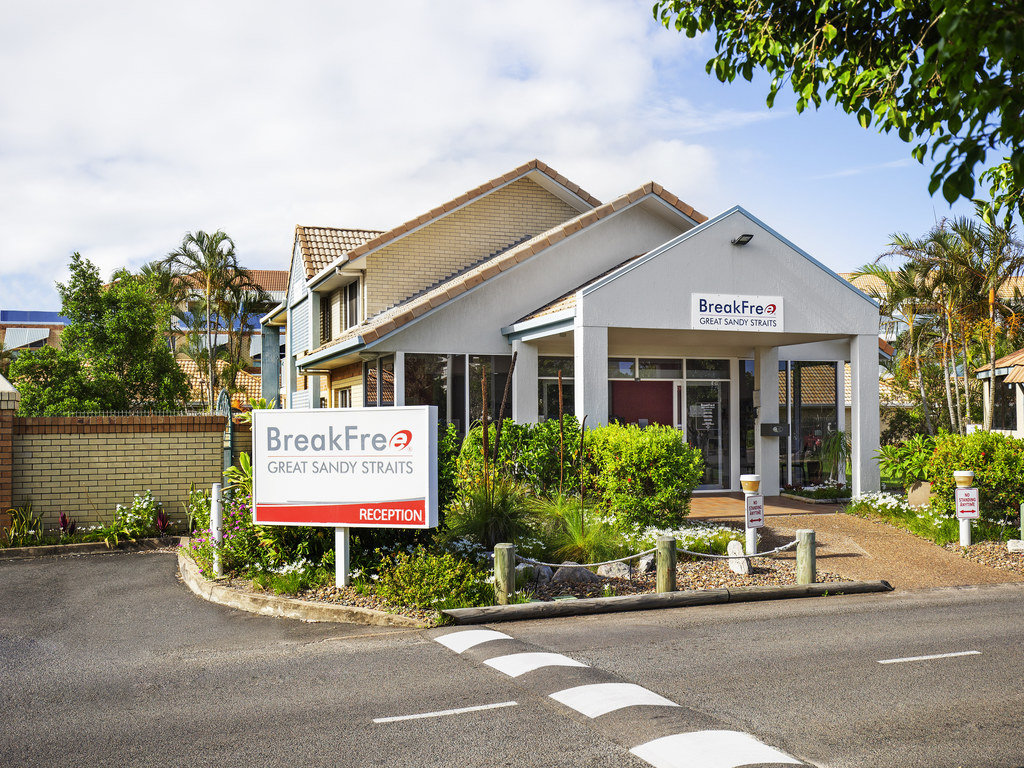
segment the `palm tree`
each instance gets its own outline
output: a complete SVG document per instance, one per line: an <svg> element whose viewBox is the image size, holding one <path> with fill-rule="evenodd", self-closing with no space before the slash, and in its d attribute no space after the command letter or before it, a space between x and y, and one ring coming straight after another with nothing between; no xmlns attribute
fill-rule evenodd
<svg viewBox="0 0 1024 768"><path fill-rule="evenodd" d="M207 391L210 408L214 407L215 400L214 383L216 378L213 349L214 323L214 309L228 288L242 280L251 281L248 272L239 266L233 241L222 229L211 234L201 231L186 234L179 248L168 254L163 263L178 277L198 284L205 302L206 334L206 348L212 352L207 355L208 368Z"/></svg>
<svg viewBox="0 0 1024 768"><path fill-rule="evenodd" d="M988 363L994 366L997 331L997 310L1012 315L1013 309L999 300L999 291L1006 282L1024 272L1024 247L1014 234L1013 223L1003 227L993 223L995 217L985 216L984 206L978 205L978 212L982 219L982 223L963 217L954 220L950 228L961 242L962 271L969 274L987 303ZM994 414L994 397L990 396L984 416L984 429L990 430ZM990 378L990 384L994 386L994 380Z"/></svg>
<svg viewBox="0 0 1024 768"><path fill-rule="evenodd" d="M895 271L886 270L877 263L865 265L854 273L854 277L865 276L874 277L882 283L882 288L870 288L866 291L879 303L881 313L892 319L895 325L901 317L909 329L901 337L905 346L901 351L905 359L910 361L912 375L917 378L926 432L931 435L935 434L924 384L922 341L926 335L926 324L922 316L933 304L928 269L918 260L908 260ZM892 235L891 245L909 250L917 246L904 235Z"/></svg>

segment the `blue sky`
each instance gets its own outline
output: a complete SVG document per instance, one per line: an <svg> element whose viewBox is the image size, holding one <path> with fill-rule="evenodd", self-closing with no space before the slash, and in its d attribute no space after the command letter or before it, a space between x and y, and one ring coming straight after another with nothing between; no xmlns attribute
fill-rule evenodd
<svg viewBox="0 0 1024 768"><path fill-rule="evenodd" d="M234 238L243 264L252 268L287 269L295 224L388 229L536 156L604 201L654 179L709 216L738 203L835 271L849 271L879 255L893 231L921 235L939 218L971 212L927 194L929 169L910 159L910 147L894 136L882 136L829 107L797 116L790 98L767 110L764 83L721 84L703 72L712 41L691 39L654 23L649 0L478 1L363 3L258 0L154 4L113 0L82 3L43 1L5 4L0 14L0 277L0 309L60 309L54 281L64 279L71 252L79 251L98 265L105 278L118 266L138 267L173 250L186 231L223 229Z"/></svg>

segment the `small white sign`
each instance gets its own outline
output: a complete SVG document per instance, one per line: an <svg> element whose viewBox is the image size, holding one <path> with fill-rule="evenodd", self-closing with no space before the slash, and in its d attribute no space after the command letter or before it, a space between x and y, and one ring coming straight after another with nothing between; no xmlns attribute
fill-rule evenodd
<svg viewBox="0 0 1024 768"><path fill-rule="evenodd" d="M696 329L753 331L784 331L783 300L781 296L758 296L691 293L691 328Z"/></svg>
<svg viewBox="0 0 1024 768"><path fill-rule="evenodd" d="M961 520L966 519L978 519L980 515L980 511L979 492L977 488L955 488L955 495L956 517Z"/></svg>
<svg viewBox="0 0 1024 768"><path fill-rule="evenodd" d="M764 527L764 499L763 495L757 494L753 494L745 496L745 527L748 529Z"/></svg>

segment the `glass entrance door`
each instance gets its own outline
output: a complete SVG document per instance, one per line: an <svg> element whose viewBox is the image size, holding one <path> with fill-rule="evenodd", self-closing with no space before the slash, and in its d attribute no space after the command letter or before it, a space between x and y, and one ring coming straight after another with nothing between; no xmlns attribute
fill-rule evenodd
<svg viewBox="0 0 1024 768"><path fill-rule="evenodd" d="M702 452L705 463L704 476L699 488L723 488L728 477L728 382L699 382L689 381L686 385L686 436L688 443Z"/></svg>

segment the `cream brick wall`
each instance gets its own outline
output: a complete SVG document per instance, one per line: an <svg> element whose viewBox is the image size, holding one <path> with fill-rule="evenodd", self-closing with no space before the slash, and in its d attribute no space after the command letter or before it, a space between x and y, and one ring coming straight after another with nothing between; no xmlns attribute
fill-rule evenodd
<svg viewBox="0 0 1024 768"><path fill-rule="evenodd" d="M14 505L31 502L34 513L42 517L46 530L57 529L59 513L63 510L82 527L110 523L117 504L130 504L134 494L150 490L173 521L184 520L183 504L187 498L190 483L207 488L213 483L221 481L223 432L217 431L196 432L54 433L14 434L12 475Z"/></svg>
<svg viewBox="0 0 1024 768"><path fill-rule="evenodd" d="M367 317L373 316L438 282L527 237L532 237L576 216L579 212L529 179L520 179L487 195L399 239L367 257Z"/></svg>

